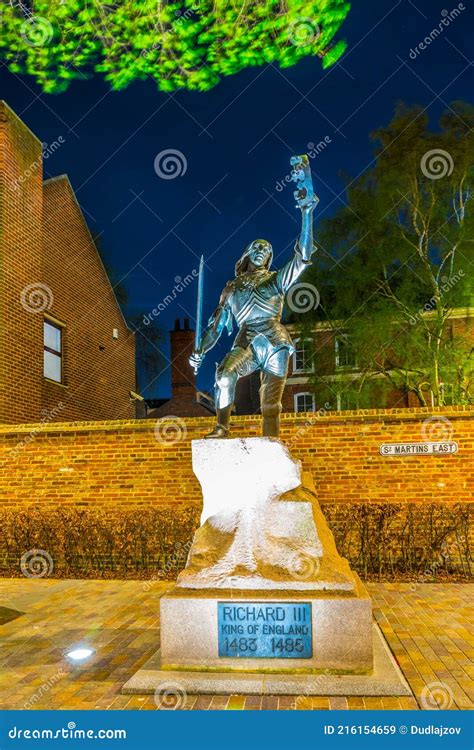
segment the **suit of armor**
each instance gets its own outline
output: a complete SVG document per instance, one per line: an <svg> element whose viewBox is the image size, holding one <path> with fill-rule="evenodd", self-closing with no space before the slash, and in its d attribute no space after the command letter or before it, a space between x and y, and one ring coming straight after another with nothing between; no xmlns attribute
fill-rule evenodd
<svg viewBox="0 0 474 750"><path fill-rule="evenodd" d="M263 435L277 437L279 433L281 402L287 374L289 357L294 350L291 338L281 321L285 294L311 262L311 255L313 251L312 228L312 206L302 211L303 221L302 230L291 260L278 271L270 271L273 254L270 243L264 240L256 240L249 245L235 267L235 278L228 282L221 295L218 307L211 317L202 338L201 349L193 353L190 362L197 369L204 355L217 341L224 329L231 333L234 319L239 329L231 350L217 367L215 385L215 399L217 415L217 425L208 437L218 438L227 436L237 380L259 369L261 373L260 401L263 420Z"/></svg>

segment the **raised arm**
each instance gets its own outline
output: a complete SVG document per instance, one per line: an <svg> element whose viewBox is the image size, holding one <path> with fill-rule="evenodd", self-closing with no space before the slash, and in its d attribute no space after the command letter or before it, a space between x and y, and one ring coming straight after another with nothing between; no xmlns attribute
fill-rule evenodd
<svg viewBox="0 0 474 750"><path fill-rule="evenodd" d="M304 261L310 263L311 261L311 256L315 249L313 241L313 212L316 204L314 202L312 205L301 208L302 218L302 224L299 239L299 246L302 257Z"/></svg>
<svg viewBox="0 0 474 750"><path fill-rule="evenodd" d="M280 291L284 294L293 285L308 265L311 265L311 255L316 249L313 242L313 212L315 205L301 207L302 219L301 231L298 240L295 245L294 255L290 261L278 271L277 278L277 284Z"/></svg>
<svg viewBox="0 0 474 750"><path fill-rule="evenodd" d="M199 350L194 350L189 359L190 364L197 372L206 353L212 349L219 339L225 327L230 334L232 327L232 316L231 311L228 305L229 291L227 286L223 291L220 298L218 306L210 318L207 327L203 333L201 341L201 346Z"/></svg>

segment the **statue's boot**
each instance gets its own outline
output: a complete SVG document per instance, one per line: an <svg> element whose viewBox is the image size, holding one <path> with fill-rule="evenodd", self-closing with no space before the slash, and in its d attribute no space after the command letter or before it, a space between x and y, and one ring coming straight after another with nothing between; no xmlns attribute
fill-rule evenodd
<svg viewBox="0 0 474 750"><path fill-rule="evenodd" d="M216 412L217 416L217 423L212 431L204 437L214 439L227 438L229 434L230 427L229 426L232 403L228 406L223 408L218 408Z"/></svg>
<svg viewBox="0 0 474 750"><path fill-rule="evenodd" d="M267 372L263 372L260 391L261 405L261 410L263 419L262 424L262 435L266 437L279 437L280 427L280 415L282 408L281 401L285 385L286 377Z"/></svg>

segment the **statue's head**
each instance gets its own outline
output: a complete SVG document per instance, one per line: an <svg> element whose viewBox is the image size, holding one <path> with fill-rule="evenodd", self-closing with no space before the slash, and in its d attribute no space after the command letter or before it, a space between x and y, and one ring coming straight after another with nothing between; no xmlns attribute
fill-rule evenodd
<svg viewBox="0 0 474 750"><path fill-rule="evenodd" d="M257 239L248 245L235 267L235 275L238 276L248 271L250 263L257 269L267 269L271 266L273 255L272 245L267 240L261 239Z"/></svg>

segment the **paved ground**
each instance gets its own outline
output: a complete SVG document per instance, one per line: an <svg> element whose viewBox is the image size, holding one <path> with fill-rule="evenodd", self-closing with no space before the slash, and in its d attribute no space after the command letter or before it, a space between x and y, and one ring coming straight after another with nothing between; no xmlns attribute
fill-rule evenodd
<svg viewBox="0 0 474 750"><path fill-rule="evenodd" d="M157 709L154 697L124 696L120 694L121 685L156 651L159 636L158 601L167 584L132 581L107 581L20 579L0 579L0 616L2 607L22 611L23 615L0 626L0 708L119 709ZM178 707L196 709L361 709L472 708L474 697L473 633L469 627L468 610L473 600L474 586L463 584L420 584L412 591L409 584L369 583L374 605L374 614L414 694L414 698L358 698L223 696L189 696L171 699L171 705L178 701ZM72 667L63 659L63 652L78 644L90 644L97 652L86 665ZM3 609L3 622L9 618Z"/></svg>

